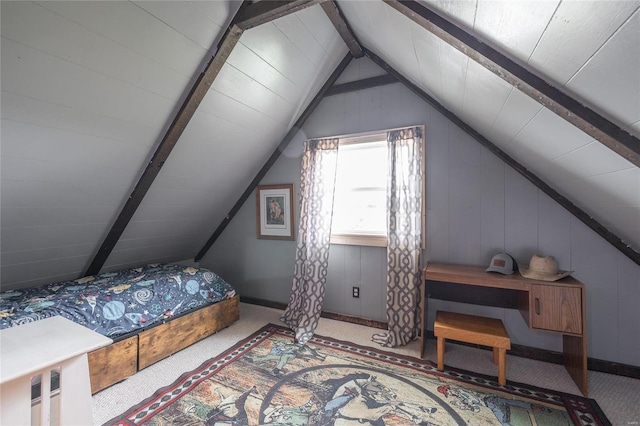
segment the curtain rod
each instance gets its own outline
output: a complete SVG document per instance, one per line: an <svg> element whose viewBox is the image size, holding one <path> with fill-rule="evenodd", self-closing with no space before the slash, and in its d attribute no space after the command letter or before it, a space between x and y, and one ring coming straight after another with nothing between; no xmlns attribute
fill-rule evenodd
<svg viewBox="0 0 640 426"><path fill-rule="evenodd" d="M379 134L385 132L401 130L417 127L422 127L424 131L425 125L423 124L419 125L413 125L394 128L363 132L355 133L340 135L335 135L323 137L319 137L309 138L306 140L317 139L330 139L334 138L343 139L353 139L364 138Z"/></svg>

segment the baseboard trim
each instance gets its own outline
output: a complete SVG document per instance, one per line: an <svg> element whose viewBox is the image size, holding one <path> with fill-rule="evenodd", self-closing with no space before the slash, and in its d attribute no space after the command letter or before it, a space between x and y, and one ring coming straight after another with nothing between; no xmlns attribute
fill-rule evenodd
<svg viewBox="0 0 640 426"><path fill-rule="evenodd" d="M335 313L323 311L321 313L321 317L324 318L346 322L361 325L387 330L387 323L375 320ZM282 310L286 309L287 305L286 303L270 301L261 299L241 296L240 299L241 302L273 308Z"/></svg>
<svg viewBox="0 0 640 426"><path fill-rule="evenodd" d="M588 370L628 377L640 379L640 367L591 358L587 359ZM511 350L507 352L510 355L518 356L535 360L559 364L563 364L562 359L563 353L521 345L512 344ZM385 322L329 312L322 311L321 317L356 324L382 329L387 329L387 323ZM287 307L286 303L270 301L262 299L241 296L240 301L244 303L253 304L283 310ZM425 338L435 340L435 337L432 331L427 331ZM455 343L473 347L481 347L481 346L460 342Z"/></svg>

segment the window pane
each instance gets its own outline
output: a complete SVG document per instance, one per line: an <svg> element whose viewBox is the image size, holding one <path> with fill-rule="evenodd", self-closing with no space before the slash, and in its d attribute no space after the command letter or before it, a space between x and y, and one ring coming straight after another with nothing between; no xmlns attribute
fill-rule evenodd
<svg viewBox="0 0 640 426"><path fill-rule="evenodd" d="M351 234L386 235L386 193L387 153L386 140L358 144L342 145L338 152L338 167L336 177L336 188L334 198L334 211L332 225L332 234Z"/></svg>
<svg viewBox="0 0 640 426"><path fill-rule="evenodd" d="M334 216L332 226L332 233L349 233L386 234L386 191L382 190L369 190L365 191L354 191L341 193L339 199L334 199Z"/></svg>

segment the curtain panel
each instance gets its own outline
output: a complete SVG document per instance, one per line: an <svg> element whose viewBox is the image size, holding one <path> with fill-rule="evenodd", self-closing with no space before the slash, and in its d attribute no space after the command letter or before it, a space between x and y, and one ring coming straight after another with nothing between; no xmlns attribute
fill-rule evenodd
<svg viewBox="0 0 640 426"><path fill-rule="evenodd" d="M307 140L302 158L300 193L301 210L297 241L293 283L289 303L281 319L285 323L296 333L296 341L300 344L305 344L313 335L318 324L325 295L325 288L327 273L332 214L339 138Z"/></svg>
<svg viewBox="0 0 640 426"><path fill-rule="evenodd" d="M423 155L422 129L417 127L388 132L388 177L387 200L388 217L387 224L388 239L387 244L387 307L388 331L374 335L372 340L384 346L393 347L405 345L418 335L420 323L420 287L421 283L420 266L422 210L422 159Z"/></svg>

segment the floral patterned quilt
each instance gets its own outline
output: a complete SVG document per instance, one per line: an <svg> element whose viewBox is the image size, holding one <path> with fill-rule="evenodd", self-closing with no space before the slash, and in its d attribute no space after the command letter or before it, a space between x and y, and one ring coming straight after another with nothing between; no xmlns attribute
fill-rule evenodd
<svg viewBox="0 0 640 426"><path fill-rule="evenodd" d="M5 291L0 293L0 329L11 327L53 316L60 315L110 338L125 334L152 324L162 322L168 318L204 305L210 304L236 296L233 287L213 272L207 269L163 264L151 264L146 266L115 272L108 272L71 281L52 283L43 287Z"/></svg>

